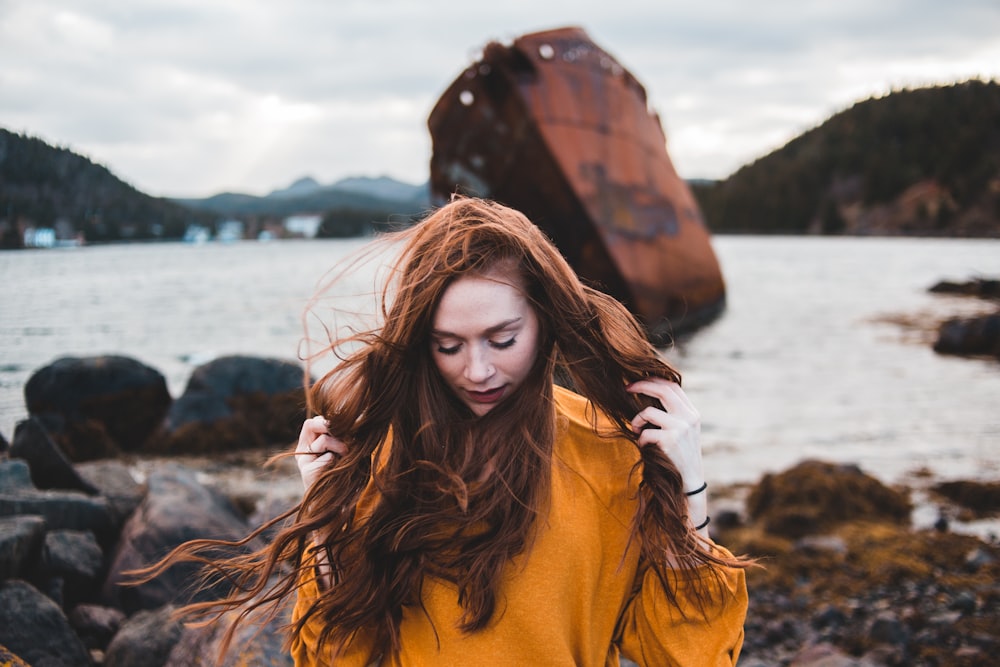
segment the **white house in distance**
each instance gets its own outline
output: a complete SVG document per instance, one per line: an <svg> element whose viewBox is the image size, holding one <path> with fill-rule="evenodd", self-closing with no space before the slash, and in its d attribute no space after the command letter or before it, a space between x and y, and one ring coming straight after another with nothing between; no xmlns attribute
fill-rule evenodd
<svg viewBox="0 0 1000 667"><path fill-rule="evenodd" d="M292 236L300 236L306 238L315 238L322 220L322 216L317 214L300 214L290 216L284 219L283 225L287 233Z"/></svg>
<svg viewBox="0 0 1000 667"><path fill-rule="evenodd" d="M216 239L222 242L234 242L242 239L244 235L244 223L239 220L232 219L222 221L217 224Z"/></svg>

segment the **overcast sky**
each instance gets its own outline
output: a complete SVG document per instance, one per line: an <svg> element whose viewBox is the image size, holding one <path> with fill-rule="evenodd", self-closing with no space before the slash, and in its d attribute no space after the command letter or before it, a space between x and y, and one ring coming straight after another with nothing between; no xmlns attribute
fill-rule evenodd
<svg viewBox="0 0 1000 667"><path fill-rule="evenodd" d="M489 40L509 40L524 32L577 24L642 82L663 122L672 159L683 178L721 178L860 100L900 88L953 82L975 77L1000 79L1000 2L996 0L837 0L833 1L657 0L510 0L451 2L431 0L0 0L0 126L82 153L148 194L172 196L205 196L226 190L263 194L308 174L325 184L352 175L387 175L416 184L427 180L431 147L425 119L439 96Z"/></svg>

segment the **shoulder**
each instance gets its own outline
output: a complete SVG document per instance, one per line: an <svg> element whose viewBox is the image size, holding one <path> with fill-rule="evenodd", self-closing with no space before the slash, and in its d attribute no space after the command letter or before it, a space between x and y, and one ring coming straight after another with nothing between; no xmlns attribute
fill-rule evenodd
<svg viewBox="0 0 1000 667"><path fill-rule="evenodd" d="M603 432L612 432L614 428L609 418L597 409L587 398L559 385L553 385L553 396L557 415L567 422L575 429L594 432L596 430Z"/></svg>
<svg viewBox="0 0 1000 667"><path fill-rule="evenodd" d="M569 389L557 384L553 384L553 398L556 405L557 412L562 413L581 413L589 403L587 399Z"/></svg>
<svg viewBox="0 0 1000 667"><path fill-rule="evenodd" d="M638 460L638 449L632 441L620 434L612 421L586 398L566 388L555 385L553 391L557 421L555 454L573 468L594 471L608 469L619 471L632 468Z"/></svg>

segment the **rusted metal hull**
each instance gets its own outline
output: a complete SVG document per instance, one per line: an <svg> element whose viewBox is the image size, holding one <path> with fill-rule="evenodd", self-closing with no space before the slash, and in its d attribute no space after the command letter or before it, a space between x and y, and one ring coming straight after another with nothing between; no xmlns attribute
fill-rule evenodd
<svg viewBox="0 0 1000 667"><path fill-rule="evenodd" d="M637 315L657 341L703 324L719 313L725 304L725 284L696 201L670 161L659 117L648 109L645 90L631 74L576 27L523 35L510 45L491 43L485 47L482 58L467 68L443 94L427 120L432 138L431 191L436 203L456 192L492 198L524 212L551 237L580 276L621 300Z"/></svg>

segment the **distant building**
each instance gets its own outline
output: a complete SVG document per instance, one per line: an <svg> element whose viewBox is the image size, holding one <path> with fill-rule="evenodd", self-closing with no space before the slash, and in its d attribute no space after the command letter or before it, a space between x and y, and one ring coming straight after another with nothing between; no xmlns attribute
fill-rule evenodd
<svg viewBox="0 0 1000 667"><path fill-rule="evenodd" d="M207 227L201 225L191 224L186 229L183 237L183 241L189 243L194 243L198 244L207 242L210 238L211 232Z"/></svg>
<svg viewBox="0 0 1000 667"><path fill-rule="evenodd" d="M231 219L220 222L217 226L216 239L222 242L230 242L242 240L244 235L244 223L238 220Z"/></svg>
<svg viewBox="0 0 1000 667"><path fill-rule="evenodd" d="M28 248L53 248L56 242L56 234L55 229L51 228L37 227L28 227L24 233L24 246Z"/></svg>
<svg viewBox="0 0 1000 667"><path fill-rule="evenodd" d="M322 220L322 216L313 214L307 215L295 215L285 218L283 225L287 233L291 236L296 236L308 238L315 238Z"/></svg>

